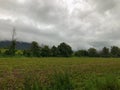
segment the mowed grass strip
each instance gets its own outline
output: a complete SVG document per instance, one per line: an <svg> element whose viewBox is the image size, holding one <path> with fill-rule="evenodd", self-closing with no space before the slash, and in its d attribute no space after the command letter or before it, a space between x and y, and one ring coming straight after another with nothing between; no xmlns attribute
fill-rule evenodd
<svg viewBox="0 0 120 90"><path fill-rule="evenodd" d="M74 85L75 88L73 89L80 90L84 90L86 85L86 83L89 79L91 82L91 78L96 77L100 78L105 76L106 77L110 75L115 77L119 79L120 73L120 59L118 58L0 58L0 89L4 90L4 87L8 87L9 89L10 90L14 89L15 90L23 90L25 79L26 77L30 76L32 81L32 77L37 77L40 83L44 86L50 84L52 80L51 79L55 72L59 73L59 72L63 73L66 72L68 73L71 80ZM6 88L5 90L7 90Z"/></svg>

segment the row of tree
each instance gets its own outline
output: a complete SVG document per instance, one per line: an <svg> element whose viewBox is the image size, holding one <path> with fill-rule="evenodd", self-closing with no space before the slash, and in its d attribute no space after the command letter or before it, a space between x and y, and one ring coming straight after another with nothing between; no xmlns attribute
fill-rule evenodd
<svg viewBox="0 0 120 90"><path fill-rule="evenodd" d="M57 46L53 46L51 49L49 46L45 45L41 47L37 42L33 41L31 44L31 45L30 49L26 50L21 50L22 53L19 54L21 54L28 57L68 57L72 56L73 52L71 47L67 44L66 43L62 43L56 47ZM16 41L12 41L11 45L4 53L4 55L11 56L15 56L17 51L16 48Z"/></svg>
<svg viewBox="0 0 120 90"><path fill-rule="evenodd" d="M21 51L22 53L20 54L28 57L69 57L73 56L80 57L120 57L120 48L116 46L111 47L111 49L110 49L106 47L105 46L102 50L98 51L94 48L91 48L87 50L83 50L73 51L70 45L69 45L65 43L59 43L61 44L56 47L56 46L51 47L53 48L48 48L50 47L46 45L41 47L37 42L33 41L31 44L31 45L30 49ZM16 53L16 41L12 41L11 46L5 51L4 55L14 56Z"/></svg>
<svg viewBox="0 0 120 90"><path fill-rule="evenodd" d="M102 50L98 51L94 48L91 48L87 50L79 50L75 52L75 56L82 57L120 57L120 48L116 46L112 46L111 49L110 49L106 47L105 46Z"/></svg>
<svg viewBox="0 0 120 90"><path fill-rule="evenodd" d="M48 48L50 47L46 45L42 47L39 46L37 42L32 42L31 47L29 50L24 50L23 54L26 56L41 57L68 57L72 56L73 52L72 49L69 45L65 43L61 43L61 44L57 46L59 47L53 46L52 48Z"/></svg>

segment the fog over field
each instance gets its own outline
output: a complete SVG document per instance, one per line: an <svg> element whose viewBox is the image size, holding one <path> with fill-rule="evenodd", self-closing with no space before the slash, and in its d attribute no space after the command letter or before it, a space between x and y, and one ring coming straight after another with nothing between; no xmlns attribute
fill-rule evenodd
<svg viewBox="0 0 120 90"><path fill-rule="evenodd" d="M120 34L120 0L0 0L0 40L11 40L11 34L14 26L16 29L16 39L22 41L28 41L26 42L36 41L40 44L55 45L53 44L57 45L61 42L65 42L69 44L74 48L72 49L85 49L91 47L100 48L105 46L110 47L108 46L116 45L120 46L120 40L119 42Z"/></svg>

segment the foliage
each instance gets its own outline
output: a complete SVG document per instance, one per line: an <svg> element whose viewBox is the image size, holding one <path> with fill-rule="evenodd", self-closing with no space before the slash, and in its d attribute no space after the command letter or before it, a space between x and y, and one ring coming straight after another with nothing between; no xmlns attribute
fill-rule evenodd
<svg viewBox="0 0 120 90"><path fill-rule="evenodd" d="M27 57L31 57L32 54L30 50L24 50L23 53L23 55Z"/></svg>
<svg viewBox="0 0 120 90"><path fill-rule="evenodd" d="M109 48L105 47L104 47L101 53L101 56L104 57L109 57L110 55Z"/></svg>
<svg viewBox="0 0 120 90"><path fill-rule="evenodd" d="M90 48L87 50L78 50L73 52L73 51L70 45L67 44L63 42L64 43L60 43L60 45L56 46L53 45L51 48L47 45L41 47L36 41L34 41L31 43L31 47L29 49L25 50L16 50L16 41L12 41L12 42L11 46L5 49L2 48L0 54L0 55L4 57L5 56L19 56L34 57L70 57L74 55L74 56L79 57L120 57L120 48L116 46L112 46L110 51L109 48L105 47L101 50L98 51L96 48Z"/></svg>
<svg viewBox="0 0 120 90"><path fill-rule="evenodd" d="M120 56L120 50L117 46L113 46L112 48L111 46L111 54L113 57L117 57Z"/></svg>
<svg viewBox="0 0 120 90"><path fill-rule="evenodd" d="M65 57L69 57L73 55L72 54L73 52L71 47L65 43L61 43L58 47L59 52L59 56Z"/></svg>
<svg viewBox="0 0 120 90"><path fill-rule="evenodd" d="M16 50L15 55L20 56L24 55L23 54L23 51L21 50Z"/></svg>
<svg viewBox="0 0 120 90"><path fill-rule="evenodd" d="M32 56L36 57L40 57L40 52L41 54L39 46L37 42L33 41L31 45L30 51L31 51Z"/></svg>
<svg viewBox="0 0 120 90"><path fill-rule="evenodd" d="M97 55L97 50L95 48L91 48L89 49L88 50L88 55L91 57L97 57L98 53Z"/></svg>
<svg viewBox="0 0 120 90"><path fill-rule="evenodd" d="M51 49L51 56L53 57L57 57L59 53L58 48L55 46L54 45Z"/></svg>
<svg viewBox="0 0 120 90"><path fill-rule="evenodd" d="M42 48L41 53L42 58L43 57L47 57L51 56L51 51L49 47L49 46L46 45Z"/></svg>
<svg viewBox="0 0 120 90"><path fill-rule="evenodd" d="M7 51L6 49L5 55L14 56L16 51L16 41L14 39L11 43L11 45L8 49Z"/></svg>
<svg viewBox="0 0 120 90"><path fill-rule="evenodd" d="M75 52L75 56L80 57L87 57L88 56L88 52L85 50L79 50Z"/></svg>

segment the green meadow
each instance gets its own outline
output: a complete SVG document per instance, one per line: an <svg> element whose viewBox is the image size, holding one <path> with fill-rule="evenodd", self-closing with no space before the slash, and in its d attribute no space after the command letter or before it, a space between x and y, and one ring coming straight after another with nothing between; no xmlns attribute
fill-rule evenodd
<svg viewBox="0 0 120 90"><path fill-rule="evenodd" d="M0 58L0 90L120 90L120 59L118 58L22 58L16 58L13 57L9 58Z"/></svg>

